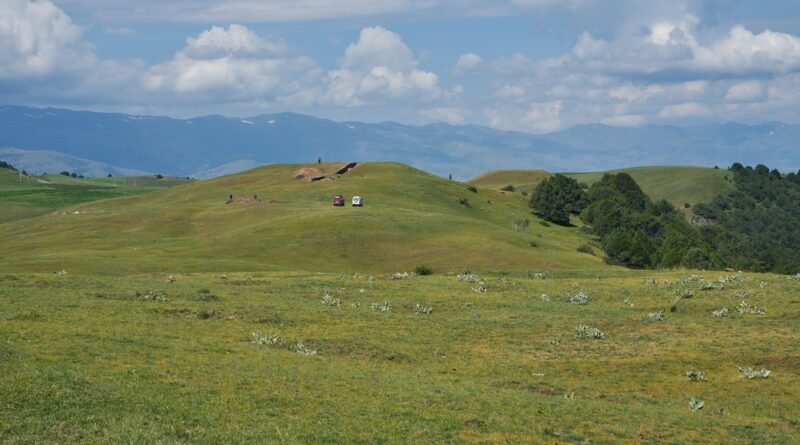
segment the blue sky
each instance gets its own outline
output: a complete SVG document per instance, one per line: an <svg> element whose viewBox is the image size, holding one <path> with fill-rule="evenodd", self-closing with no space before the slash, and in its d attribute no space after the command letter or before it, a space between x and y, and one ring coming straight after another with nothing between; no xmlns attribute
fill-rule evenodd
<svg viewBox="0 0 800 445"><path fill-rule="evenodd" d="M789 0L746 1L742 0L237 0L226 1L88 0L4 0L0 5L0 103L191 117L203 114L244 116L290 110L338 120L397 121L408 123L447 122L455 124L474 124L542 134L589 122L628 126L722 121L754 122L773 121L800 123L800 2Z"/></svg>

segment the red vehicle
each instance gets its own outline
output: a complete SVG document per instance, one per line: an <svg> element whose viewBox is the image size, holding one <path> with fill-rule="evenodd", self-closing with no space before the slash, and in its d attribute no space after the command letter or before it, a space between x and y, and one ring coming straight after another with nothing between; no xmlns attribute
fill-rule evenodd
<svg viewBox="0 0 800 445"><path fill-rule="evenodd" d="M345 199L343 195L338 194L334 196L333 201L333 205L336 206L345 206Z"/></svg>

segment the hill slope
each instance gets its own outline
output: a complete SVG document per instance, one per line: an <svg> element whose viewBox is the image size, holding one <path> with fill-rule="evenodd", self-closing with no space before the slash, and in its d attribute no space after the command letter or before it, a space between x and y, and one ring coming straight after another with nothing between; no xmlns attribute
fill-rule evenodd
<svg viewBox="0 0 800 445"><path fill-rule="evenodd" d="M525 231L514 229L515 220L534 219L521 196L482 190L472 194L464 184L445 180L401 164L389 163L363 163L338 179L313 182L293 179L300 165L275 165L212 180L202 181L145 195L84 204L71 208L69 213L58 212L18 224L0 225L0 248L4 253L4 269L52 271L62 269L114 273L155 270L195 271L294 270L346 272L392 272L410 270L420 263L430 264L436 272L459 271L465 266L481 270L535 270L545 268L606 268L598 257L576 253L577 246L588 241L574 228L544 227L534 223ZM364 196L365 208L333 208L330 198L338 192L348 197L358 194ZM342 165L322 164L329 174ZM230 194L236 197L232 203L226 203ZM469 207L459 203L466 198Z"/></svg>
<svg viewBox="0 0 800 445"><path fill-rule="evenodd" d="M45 175L41 177L29 176L22 176L18 173L4 168L0 168L0 223L42 215L60 208L86 202L124 196L137 195L189 182L185 180L170 178L157 179L151 176L122 178L73 178L60 175Z"/></svg>
<svg viewBox="0 0 800 445"><path fill-rule="evenodd" d="M524 191L529 193L543 180L553 175L545 170L495 170L480 175L468 181L470 183L480 187L495 189L500 189L509 185L513 185L516 189Z"/></svg>
<svg viewBox="0 0 800 445"><path fill-rule="evenodd" d="M624 172L629 174L653 201L664 199L676 206L681 206L686 203L694 204L710 202L713 198L721 194L734 189L732 181L733 174L727 170L698 167L644 167L612 170L607 173L615 173ZM566 175L588 185L600 180L605 172L596 172L592 173L567 173Z"/></svg>

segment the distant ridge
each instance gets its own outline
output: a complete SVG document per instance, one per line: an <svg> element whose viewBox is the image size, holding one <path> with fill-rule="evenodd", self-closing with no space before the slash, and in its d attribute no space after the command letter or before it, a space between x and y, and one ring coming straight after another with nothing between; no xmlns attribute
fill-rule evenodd
<svg viewBox="0 0 800 445"><path fill-rule="evenodd" d="M800 126L777 123L746 125L732 123L699 125L682 127L652 125L635 128L610 127L605 125L585 125L545 135L534 135L471 125L455 126L441 123L418 126L390 122L376 123L340 122L292 113L280 113L246 117L207 116L188 119L11 106L0 107L0 145L29 150L46 150L134 170L184 176L211 177L246 169L260 164L311 162L317 159L356 159L364 161L388 160L406 163L441 176L465 180L488 170L505 169L541 169L551 171L597 171L641 165L686 165L727 167L736 161L754 165L760 163L785 171L796 171L800 166L800 153L795 146L800 137Z"/></svg>

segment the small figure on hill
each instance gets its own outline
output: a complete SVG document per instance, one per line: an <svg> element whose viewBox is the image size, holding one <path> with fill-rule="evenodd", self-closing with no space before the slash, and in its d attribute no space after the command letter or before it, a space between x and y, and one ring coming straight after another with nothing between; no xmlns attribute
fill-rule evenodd
<svg viewBox="0 0 800 445"><path fill-rule="evenodd" d="M452 181L452 174L449 174L449 180Z"/></svg>
<svg viewBox="0 0 800 445"><path fill-rule="evenodd" d="M321 158L322 157L318 156L317 163L320 164L321 162Z"/></svg>
<svg viewBox="0 0 800 445"><path fill-rule="evenodd" d="M253 199L257 201L258 200L257 193L255 193L254 192Z"/></svg>
<svg viewBox="0 0 800 445"><path fill-rule="evenodd" d="M233 196L231 193L229 196L229 201L233 201Z"/></svg>

